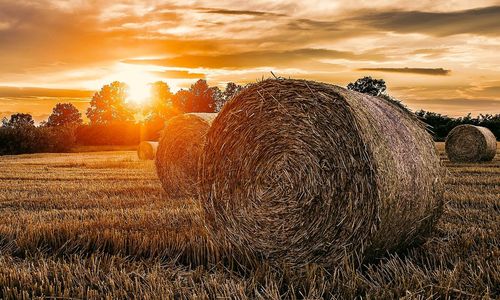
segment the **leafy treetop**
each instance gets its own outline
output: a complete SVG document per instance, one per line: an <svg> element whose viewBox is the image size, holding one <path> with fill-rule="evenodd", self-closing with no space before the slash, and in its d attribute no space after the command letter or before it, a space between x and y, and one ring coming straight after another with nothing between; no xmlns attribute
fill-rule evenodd
<svg viewBox="0 0 500 300"><path fill-rule="evenodd" d="M122 121L126 122L130 121L134 121L134 112L126 106L125 101L127 97L127 84L116 81L108 85L103 86L101 90L95 93L90 103L90 106L87 111L87 116L92 124L105 124L117 121Z"/></svg>
<svg viewBox="0 0 500 300"><path fill-rule="evenodd" d="M77 125L81 125L83 121L82 122L81 114L75 106L71 103L58 103L53 109L52 113L49 117L46 124L48 126L56 126Z"/></svg>

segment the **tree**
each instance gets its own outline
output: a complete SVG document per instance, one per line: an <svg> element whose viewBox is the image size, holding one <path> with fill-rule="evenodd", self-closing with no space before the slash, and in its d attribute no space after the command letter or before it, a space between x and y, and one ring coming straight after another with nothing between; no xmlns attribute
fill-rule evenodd
<svg viewBox="0 0 500 300"><path fill-rule="evenodd" d="M191 112L215 112L216 107L215 98L217 97L221 97L222 94L218 88L214 87L209 87L206 80L201 79L194 83L188 90L180 89L176 94L172 96L172 105L180 111L188 113Z"/></svg>
<svg viewBox="0 0 500 300"><path fill-rule="evenodd" d="M58 103L53 109L52 113L49 117L46 126L52 126L81 125L83 122L81 116L81 114L75 106L71 103Z"/></svg>
<svg viewBox="0 0 500 300"><path fill-rule="evenodd" d="M92 124L107 124L116 121L129 122L134 120L134 112L124 104L127 96L127 84L116 81L108 85L103 86L101 90L95 93L90 103L90 106L87 111L87 116Z"/></svg>
<svg viewBox="0 0 500 300"><path fill-rule="evenodd" d="M186 104L191 96L191 94L189 90L179 89L172 97L172 102L173 106L179 110L179 111L186 112Z"/></svg>
<svg viewBox="0 0 500 300"><path fill-rule="evenodd" d="M216 111L220 111L225 103L227 103L232 97L240 92L243 88L241 85L238 85L232 82L228 82L224 91L222 94L222 97L218 98L216 98Z"/></svg>
<svg viewBox="0 0 500 300"><path fill-rule="evenodd" d="M240 92L243 88L242 86L232 82L228 82L225 89L223 94L224 98L226 101L230 100L233 96Z"/></svg>
<svg viewBox="0 0 500 300"><path fill-rule="evenodd" d="M377 96L393 104L410 113L414 113L410 109L399 100L393 97L386 93L387 88L384 79L373 79L370 77L364 77L359 79L354 83L349 83L346 89L352 90L373 96Z"/></svg>
<svg viewBox="0 0 500 300"><path fill-rule="evenodd" d="M205 80L200 79L190 87L189 92L190 94L185 105L185 112L214 112L215 110L214 90L210 88Z"/></svg>
<svg viewBox="0 0 500 300"><path fill-rule="evenodd" d="M34 121L32 117L32 115L23 113L17 113L12 115L11 114L10 119L3 118L2 122L4 127L14 128L33 127L34 127Z"/></svg>
<svg viewBox="0 0 500 300"><path fill-rule="evenodd" d="M158 81L156 82L151 84L151 101L153 104L156 103L167 104L171 103L171 98L173 94L172 93L168 84L162 81Z"/></svg>
<svg viewBox="0 0 500 300"><path fill-rule="evenodd" d="M370 77L364 77L357 80L353 83L350 83L347 85L347 89L367 94L374 96L379 96L383 94L386 90L386 85L384 80L382 79L373 79Z"/></svg>
<svg viewBox="0 0 500 300"><path fill-rule="evenodd" d="M430 130L435 140L443 141L451 130L458 125L467 124L482 126L490 129L498 140L500 137L500 114L494 115L487 114L482 116L482 114L477 117L473 118L470 113L464 117L454 118L437 113L420 110L415 113L422 121L430 126Z"/></svg>
<svg viewBox="0 0 500 300"><path fill-rule="evenodd" d="M167 83L159 81L151 84L151 101L150 106L146 108L148 110L145 114L149 116L148 119L154 119L159 118L165 120L176 114L178 109L174 107L173 102L173 95Z"/></svg>
<svg viewBox="0 0 500 300"><path fill-rule="evenodd" d="M219 89L220 88L216 86L210 88L212 93L212 97L214 102L214 112L219 112L222 107L225 101L224 100L224 93Z"/></svg>

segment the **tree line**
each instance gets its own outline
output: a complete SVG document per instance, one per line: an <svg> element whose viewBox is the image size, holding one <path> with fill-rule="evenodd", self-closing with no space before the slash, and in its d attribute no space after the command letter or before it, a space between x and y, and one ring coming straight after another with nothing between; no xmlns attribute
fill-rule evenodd
<svg viewBox="0 0 500 300"><path fill-rule="evenodd" d="M172 93L167 83L161 81L151 84L150 98L148 102L140 105L126 100L128 87L125 83L116 81L104 86L94 94L85 113L89 121L88 124L84 124L81 113L72 103L57 103L47 120L36 126L31 114L17 113L3 119L0 129L0 155L42 152L64 152L70 150L75 144L84 145L129 145L138 144L140 140L153 140L158 138L166 120L180 114L194 112L218 112L227 101L244 87L231 82L227 83L223 92L217 87L210 87L205 80L200 79L188 88ZM470 124L488 127L500 139L500 114L492 115L480 115L474 118L470 115L458 118L453 118L437 113L420 110L415 113L427 126L436 141L443 141L450 130L459 124ZM404 109L408 109L403 103L387 94L385 80L365 77L347 85L348 89L384 98Z"/></svg>
<svg viewBox="0 0 500 300"><path fill-rule="evenodd" d="M456 126L461 125L468 124L485 127L491 130L497 139L500 140L500 114L481 114L476 117L472 117L470 113L466 116L455 118L445 115L433 112L423 110L415 111L415 115L423 122L427 125L427 129L433 137L435 141L444 141L449 132ZM347 87L348 89L375 96L381 97L389 101L402 108L411 112L401 101L391 96L386 92L387 88L385 81L382 79L374 79L368 76L359 79L353 83L349 83Z"/></svg>
<svg viewBox="0 0 500 300"><path fill-rule="evenodd" d="M85 113L89 121L88 124L84 124L81 113L72 103L57 103L48 119L35 126L35 122L30 114L20 113L14 114L7 118L3 118L0 129L0 155L43 152L64 152L72 148L75 144L84 145L130 145L137 144L141 140L153 140L158 138L166 120L179 114L194 112L218 112L225 102L242 89L242 86L229 82L223 92L217 87L210 87L205 80L200 79L188 88L172 93L167 83L161 81L151 84L150 98L144 105L128 101L127 84L116 81L104 86L94 94Z"/></svg>

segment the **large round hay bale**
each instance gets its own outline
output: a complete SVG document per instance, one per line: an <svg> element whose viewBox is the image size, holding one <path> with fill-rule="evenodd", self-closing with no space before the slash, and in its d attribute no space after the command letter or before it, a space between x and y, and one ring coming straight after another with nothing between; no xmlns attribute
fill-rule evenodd
<svg viewBox="0 0 500 300"><path fill-rule="evenodd" d="M451 130L446 139L445 148L448 158L453 162L473 162L490 161L495 157L496 151L496 139L493 133L487 128L479 126L469 125L459 125Z"/></svg>
<svg viewBox="0 0 500 300"><path fill-rule="evenodd" d="M264 81L251 85L224 106L209 130L200 171L202 194L207 226L217 240L229 242L246 257L261 257L295 266L311 263L317 263L331 267L350 256L358 261L392 250L405 248L430 232L442 209L442 168L431 138L418 120L411 114L383 99L358 93L336 86L311 81L278 79Z"/></svg>
<svg viewBox="0 0 500 300"><path fill-rule="evenodd" d="M137 151L139 159L144 160L153 160L155 157L158 146L158 142L146 141L142 141L139 145Z"/></svg>
<svg viewBox="0 0 500 300"><path fill-rule="evenodd" d="M163 131L159 144L155 161L157 173L164 189L170 197L176 197L193 196L197 195L198 187L198 166L207 133L216 114L212 113L189 113L172 118L167 123Z"/></svg>

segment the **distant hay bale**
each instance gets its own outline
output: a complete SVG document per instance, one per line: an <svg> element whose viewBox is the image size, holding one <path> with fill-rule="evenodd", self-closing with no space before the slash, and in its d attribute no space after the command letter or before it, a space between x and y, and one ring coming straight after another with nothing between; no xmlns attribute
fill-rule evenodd
<svg viewBox="0 0 500 300"><path fill-rule="evenodd" d="M189 113L172 118L167 123L163 131L160 141L155 161L157 173L164 189L171 197L196 196L198 188L198 165L202 150L205 142L206 134L216 114L212 113Z"/></svg>
<svg viewBox="0 0 500 300"><path fill-rule="evenodd" d="M286 263L291 266L301 266L307 263L316 263L331 267L349 257L359 261L393 250L399 250L419 241L430 232L441 213L443 201L442 168L432 140L416 117L385 100L351 91L337 86L310 81L278 79L264 81L251 85L225 105L210 128L200 168L201 194L208 230L220 240L228 241L245 257L259 257Z"/></svg>
<svg viewBox="0 0 500 300"><path fill-rule="evenodd" d="M459 125L450 131L446 139L445 148L448 158L453 162L473 162L490 161L495 157L496 151L496 138L492 132L487 128L479 126L469 125Z"/></svg>
<svg viewBox="0 0 500 300"><path fill-rule="evenodd" d="M139 144L137 152L139 159L144 160L153 160L155 157L158 146L158 142L147 141L143 141Z"/></svg>

